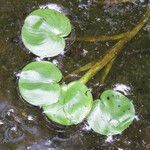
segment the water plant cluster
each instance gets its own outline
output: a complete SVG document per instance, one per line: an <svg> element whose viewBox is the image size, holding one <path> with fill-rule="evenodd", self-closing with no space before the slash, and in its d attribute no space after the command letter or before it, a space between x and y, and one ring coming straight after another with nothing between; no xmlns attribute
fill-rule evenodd
<svg viewBox="0 0 150 150"><path fill-rule="evenodd" d="M99 67L95 67L95 66L99 66L99 60L97 63L87 65L85 71L89 65L92 70L91 72L89 68L89 70L81 79L65 84L61 82L63 76L59 68L55 65L49 61L35 61L28 64L22 69L18 82L19 91L23 99L27 102L34 106L38 106L42 109L44 113L50 120L62 125L68 126L78 124L85 120L86 120L90 127L96 132L103 135L113 135L118 134L125 130L132 122L135 116L135 110L132 101L122 94L117 91L111 90L107 90L102 93L99 99L94 100L91 92L85 84L88 81L100 70ZM40 9L34 11L26 18L21 32L22 40L26 48L34 54L41 57L51 57L56 56L64 51L65 47L65 37L71 33L72 26L68 18L64 14L59 12L55 10L47 9ZM115 55L111 55L111 59L109 58L110 54L108 53L105 59L109 60L114 60ZM116 54L116 48L113 48L114 54ZM90 66L90 65L94 65L95 70ZM124 43L128 40L124 40L123 43ZM84 66L80 71L83 69L84 71Z"/></svg>

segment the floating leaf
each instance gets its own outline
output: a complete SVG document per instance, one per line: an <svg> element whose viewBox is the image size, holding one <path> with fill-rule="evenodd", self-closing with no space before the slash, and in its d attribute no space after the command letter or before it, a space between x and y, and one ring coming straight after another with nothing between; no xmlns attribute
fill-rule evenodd
<svg viewBox="0 0 150 150"><path fill-rule="evenodd" d="M70 125L77 124L83 121L85 118L89 113L91 109L93 102L92 94L86 86L80 82L76 81L62 87L62 95L59 101L55 104L48 106L43 107L44 111L44 112L48 117L51 120L60 124L65 125Z"/></svg>
<svg viewBox="0 0 150 150"><path fill-rule="evenodd" d="M49 105L57 102L59 98L61 90L60 86L56 83L59 82L61 80L62 76L62 75L59 69L53 64L47 61L35 61L37 62L33 62L27 65L22 69L19 80L19 90L21 94L21 95L24 99L24 100L33 105L38 106Z"/></svg>
<svg viewBox="0 0 150 150"><path fill-rule="evenodd" d="M132 122L135 116L135 110L133 105L131 101L126 97L120 93L116 91L110 90L108 90L103 92L99 100L94 101L94 104L91 112L89 116L88 117L88 122L90 126L95 132L105 135L113 135L118 134L125 130Z"/></svg>
<svg viewBox="0 0 150 150"><path fill-rule="evenodd" d="M55 10L47 9L40 9L32 12L25 20L22 30L21 37L22 35L22 40L25 46L33 53L38 56L45 57L50 57L55 56L63 52L63 51L65 47L65 41L63 37L67 36L71 31L71 25L69 19L63 14Z"/></svg>

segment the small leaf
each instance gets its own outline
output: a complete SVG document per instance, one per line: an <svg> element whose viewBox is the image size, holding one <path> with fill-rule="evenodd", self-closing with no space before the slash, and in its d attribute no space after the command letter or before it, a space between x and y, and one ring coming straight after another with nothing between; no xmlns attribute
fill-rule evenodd
<svg viewBox="0 0 150 150"><path fill-rule="evenodd" d="M94 104L91 112L87 120L90 126L95 132L105 135L113 135L118 134L125 130L132 122L135 116L135 110L133 105L131 101L126 97L120 93L116 91L111 90L107 90L102 93L100 100L98 100L94 101Z"/></svg>
<svg viewBox="0 0 150 150"><path fill-rule="evenodd" d="M22 28L22 34L21 32L22 40L23 42L26 47L27 48L33 53L38 56L45 57L52 57L62 53L65 47L65 41L63 37L67 36L71 31L71 25L69 19L63 14L55 10L47 9L40 9L32 12L25 20L24 24Z"/></svg>
<svg viewBox="0 0 150 150"><path fill-rule="evenodd" d="M91 93L85 85L81 83L76 81L77 82L73 82L68 85L64 85L62 88L62 94L59 101L55 104L49 106L43 107L44 111L44 112L48 117L51 120L60 124L65 125L70 125L77 124L83 121L85 118L89 113L91 109L93 101L92 95Z"/></svg>
<svg viewBox="0 0 150 150"><path fill-rule="evenodd" d="M61 90L60 86L56 83L59 82L61 80L62 76L62 75L59 69L53 64L47 61L40 61L36 62L33 62L27 65L22 69L19 80L18 85L19 83L19 90L21 95L24 99L24 100L33 105L38 106L49 105L57 102L59 98Z"/></svg>

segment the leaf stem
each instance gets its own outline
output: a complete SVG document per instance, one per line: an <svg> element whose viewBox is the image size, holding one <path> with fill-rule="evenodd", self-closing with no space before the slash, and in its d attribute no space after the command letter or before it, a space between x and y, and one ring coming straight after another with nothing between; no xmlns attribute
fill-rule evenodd
<svg viewBox="0 0 150 150"><path fill-rule="evenodd" d="M71 73L67 75L63 78L63 81L65 81L69 78L78 74L81 72L87 71L88 70L95 64L96 64L96 60L93 61L81 67L80 68L75 70Z"/></svg>
<svg viewBox="0 0 150 150"><path fill-rule="evenodd" d="M130 31L127 36L126 36L118 42L111 48L107 51L103 57L99 59L97 63L91 67L92 68L88 70L83 77L78 80L83 83L87 83L93 76L105 66L114 58L117 57L127 42L131 40L141 29L149 19L150 15L150 9L147 9L146 13L144 15L139 22L133 29L133 30Z"/></svg>
<svg viewBox="0 0 150 150"><path fill-rule="evenodd" d="M100 79L100 84L104 84L105 81L111 69L114 62L115 58L111 60L105 67L102 75Z"/></svg>
<svg viewBox="0 0 150 150"><path fill-rule="evenodd" d="M129 32L125 32L127 33L123 33L116 35L112 35L108 36L110 35L105 35L93 36L79 37L78 36L76 40L78 41L91 42L108 41L112 41L119 40L123 38L128 35Z"/></svg>

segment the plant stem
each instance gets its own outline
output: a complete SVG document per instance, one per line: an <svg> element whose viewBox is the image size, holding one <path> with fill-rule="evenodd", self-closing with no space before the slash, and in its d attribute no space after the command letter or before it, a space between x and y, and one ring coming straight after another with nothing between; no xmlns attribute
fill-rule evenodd
<svg viewBox="0 0 150 150"><path fill-rule="evenodd" d="M79 37L78 36L76 40L78 41L91 42L106 41L110 41L119 40L123 38L128 35L129 32L125 32L127 33L123 33L116 35L112 35L108 36L110 35L105 35L93 36Z"/></svg>
<svg viewBox="0 0 150 150"><path fill-rule="evenodd" d="M94 65L89 70L83 77L78 80L83 83L87 83L95 74L110 62L113 58L117 57L120 52L126 43L129 41L138 33L148 20L150 16L150 9L147 9L146 13L145 14L141 19L137 25L137 26L133 28L133 30L128 33L128 35L115 44L113 47L108 50L102 58L100 58L98 62Z"/></svg>
<svg viewBox="0 0 150 150"><path fill-rule="evenodd" d="M104 84L105 81L112 67L113 63L115 59L116 58L113 59L105 66L104 71L100 80L100 84Z"/></svg>
<svg viewBox="0 0 150 150"><path fill-rule="evenodd" d="M125 40L121 40L110 49L108 51L102 58L100 58L98 62L93 66L91 68L80 80L82 83L86 83L100 70L106 65L109 64L107 63L113 59L113 58L117 56L120 51L123 47L124 44L126 43Z"/></svg>
<svg viewBox="0 0 150 150"><path fill-rule="evenodd" d="M65 81L69 78L78 74L81 72L83 72L89 70L95 63L96 65L96 61L97 60L93 61L81 67L80 68L75 70L71 73L67 75L63 78L63 81Z"/></svg>
<svg viewBox="0 0 150 150"><path fill-rule="evenodd" d="M105 4L110 5L124 3L133 3L129 0L106 0L105 3Z"/></svg>

